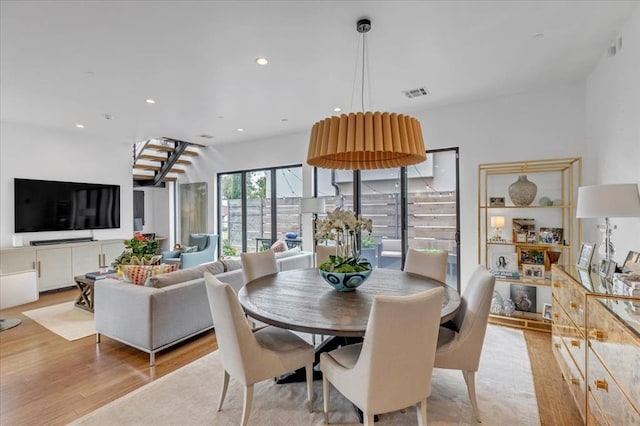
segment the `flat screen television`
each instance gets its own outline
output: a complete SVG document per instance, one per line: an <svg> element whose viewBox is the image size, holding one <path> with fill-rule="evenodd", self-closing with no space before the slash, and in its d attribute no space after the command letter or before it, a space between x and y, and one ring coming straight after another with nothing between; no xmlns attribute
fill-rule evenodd
<svg viewBox="0 0 640 426"><path fill-rule="evenodd" d="M120 186L90 183L66 182L15 178L14 182L15 206L15 233L51 231L82 230L120 228Z"/></svg>

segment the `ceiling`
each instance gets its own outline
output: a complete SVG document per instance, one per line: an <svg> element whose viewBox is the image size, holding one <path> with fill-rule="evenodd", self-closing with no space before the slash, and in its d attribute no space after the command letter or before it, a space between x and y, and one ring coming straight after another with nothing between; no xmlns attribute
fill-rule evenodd
<svg viewBox="0 0 640 426"><path fill-rule="evenodd" d="M355 30L356 19L369 16L373 27L367 35L368 64L365 109L410 113L436 106L487 99L518 92L538 90L585 79L639 3L634 1L296 1L55 1L1 1L0 119L80 133L116 143L129 143L162 136L206 144L228 143L309 130L314 122L332 114L337 105L345 111L360 111L361 36ZM425 86L429 95L409 100L401 91ZM260 67L254 60L266 56L270 64Z"/></svg>

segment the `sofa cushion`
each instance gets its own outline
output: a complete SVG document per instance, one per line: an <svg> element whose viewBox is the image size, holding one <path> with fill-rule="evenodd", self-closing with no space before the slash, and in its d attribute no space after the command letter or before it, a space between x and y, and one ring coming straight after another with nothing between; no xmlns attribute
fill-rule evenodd
<svg viewBox="0 0 640 426"><path fill-rule="evenodd" d="M190 269L196 269L200 270L200 277L204 277L204 272L208 272L214 275L221 273L226 271L226 266L223 260L217 260L219 261L205 263Z"/></svg>
<svg viewBox="0 0 640 426"><path fill-rule="evenodd" d="M121 268L125 281L131 282L132 284L139 285L144 285L148 277L160 274L165 274L177 270L179 265L177 264L164 264L160 265L122 265Z"/></svg>
<svg viewBox="0 0 640 426"><path fill-rule="evenodd" d="M271 247L271 249L276 253L283 252L287 250L288 247L287 246L286 242L282 240L277 240L276 243L275 241Z"/></svg>

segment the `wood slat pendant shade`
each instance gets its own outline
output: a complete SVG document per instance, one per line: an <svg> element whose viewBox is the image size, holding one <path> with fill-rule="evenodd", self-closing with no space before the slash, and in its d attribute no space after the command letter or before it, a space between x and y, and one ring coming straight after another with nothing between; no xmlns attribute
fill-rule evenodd
<svg viewBox="0 0 640 426"><path fill-rule="evenodd" d="M425 148L419 121L407 115L384 112L359 112L329 117L313 125L308 150L307 164L314 166L331 169L345 169L358 170L392 168L420 163L426 160Z"/></svg>

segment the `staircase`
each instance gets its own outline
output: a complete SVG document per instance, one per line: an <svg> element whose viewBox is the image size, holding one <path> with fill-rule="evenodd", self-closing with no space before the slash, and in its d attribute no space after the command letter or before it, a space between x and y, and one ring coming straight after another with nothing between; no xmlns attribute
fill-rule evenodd
<svg viewBox="0 0 640 426"><path fill-rule="evenodd" d="M138 186L149 186L164 187L166 182L176 181L179 175L185 173L185 167L191 164L190 159L198 155L198 150L206 146L197 144L164 137L159 139L151 139L134 145L133 160L133 181L134 187Z"/></svg>

